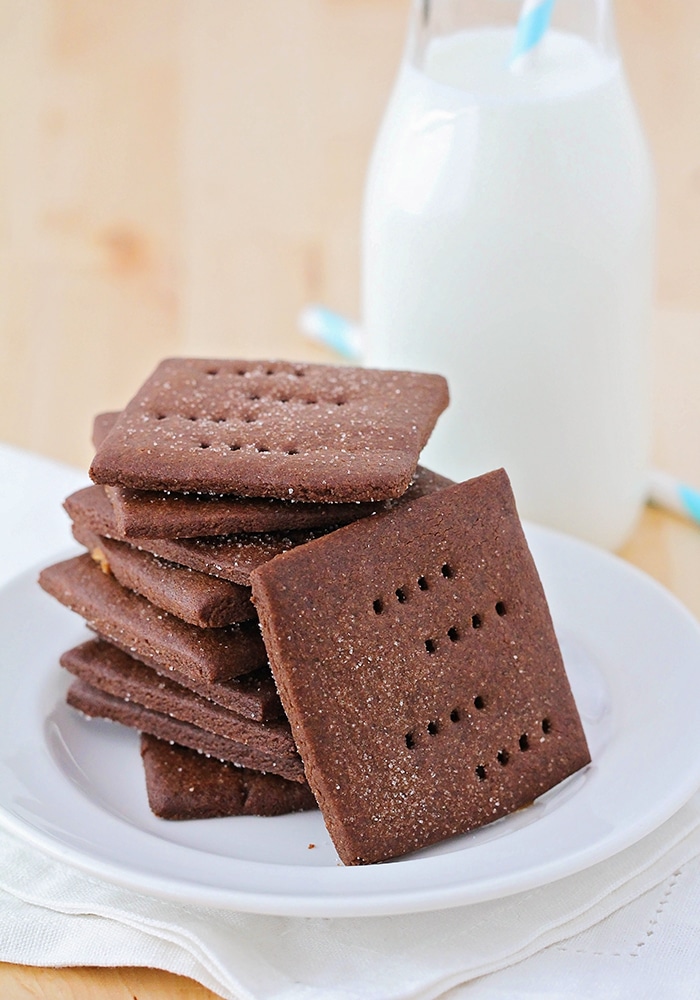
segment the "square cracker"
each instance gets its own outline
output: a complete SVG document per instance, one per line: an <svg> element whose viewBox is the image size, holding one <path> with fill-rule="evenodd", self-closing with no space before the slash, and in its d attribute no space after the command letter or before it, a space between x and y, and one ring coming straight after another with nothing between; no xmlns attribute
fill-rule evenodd
<svg viewBox="0 0 700 1000"><path fill-rule="evenodd" d="M270 498L240 497L210 494L136 490L115 486L104 487L111 504L119 534L127 539L143 537L183 538L220 536L232 534L278 532L336 527L353 521L452 484L450 480L418 465L408 488L400 497L376 502L347 502L310 503Z"/></svg>
<svg viewBox="0 0 700 1000"><path fill-rule="evenodd" d="M247 674L263 666L266 661L266 652L255 622L245 622L221 628L202 629L187 623L150 603L147 599L123 587L112 577L104 573L90 555L85 554L45 567L39 575L39 585L60 602L84 618L90 628L120 648L162 673L171 669L198 682L218 682Z"/></svg>
<svg viewBox="0 0 700 1000"><path fill-rule="evenodd" d="M220 705L139 662L117 648L103 641L93 640L66 651L59 659L62 667L88 684L115 697L182 721L212 733L265 752L276 759L297 758L296 749L286 719L264 722L256 721Z"/></svg>
<svg viewBox="0 0 700 1000"><path fill-rule="evenodd" d="M330 528L280 533L256 533L194 538L130 538L129 543L138 549L150 553L157 558L244 586L249 587L251 570L288 548L305 543L331 529ZM112 509L103 487L91 486L77 491L66 499L64 506L73 523L74 534L79 541L87 531L109 538L120 540Z"/></svg>
<svg viewBox="0 0 700 1000"><path fill-rule="evenodd" d="M66 702L89 719L100 718L107 719L167 741L176 743L240 766L267 773L274 773L289 780L306 783L301 760L297 757L287 755L278 757L256 747L227 738L171 716L145 707L129 700L116 697L78 678L71 683L66 695Z"/></svg>
<svg viewBox="0 0 700 1000"><path fill-rule="evenodd" d="M143 596L151 603L188 623L201 628L220 627L255 619L256 615L251 601L249 588L161 559L135 546L96 534L77 521L73 523L73 535L88 551L104 572L114 577L122 586Z"/></svg>
<svg viewBox="0 0 700 1000"><path fill-rule="evenodd" d="M422 495L452 484L450 480L419 465L414 472L410 486L401 497L377 502L323 503L308 503L285 499L248 497L205 493L178 493L170 491L146 491L117 486L106 486L105 491L111 503L117 535L126 539L145 537L181 538L312 529L329 526L336 527L392 506L398 502L411 501ZM115 423L119 413L100 413L95 418L93 428L93 443L97 449Z"/></svg>
<svg viewBox="0 0 700 1000"><path fill-rule="evenodd" d="M164 819L181 820L243 815L272 816L317 808L308 786L272 775L241 768L147 734L141 734L141 749L149 804L154 814Z"/></svg>
<svg viewBox="0 0 700 1000"><path fill-rule="evenodd" d="M420 453L448 399L447 381L439 375L281 362L221 361L176 358L163 361L119 416L97 450L90 472L94 482L146 490L166 489L314 501L377 501L401 495L409 487Z"/></svg>
<svg viewBox="0 0 700 1000"><path fill-rule="evenodd" d="M284 715L269 668L267 664L257 670L227 681L213 682L194 680L166 667L159 671L152 665L162 678L168 678L209 700L212 704L224 707L239 715L261 722L276 720ZM90 680L88 672L101 670L112 663L122 661L128 672L131 663L137 666L139 661L103 638L93 638L62 654L74 663L81 662L85 680Z"/></svg>
<svg viewBox="0 0 700 1000"><path fill-rule="evenodd" d="M342 862L348 864L370 863L397 856L484 824L529 803L589 761L588 748L557 643L541 582L525 539L505 471L500 470L419 499L414 504L361 521L275 558L252 573L253 595L277 686L312 788Z"/></svg>

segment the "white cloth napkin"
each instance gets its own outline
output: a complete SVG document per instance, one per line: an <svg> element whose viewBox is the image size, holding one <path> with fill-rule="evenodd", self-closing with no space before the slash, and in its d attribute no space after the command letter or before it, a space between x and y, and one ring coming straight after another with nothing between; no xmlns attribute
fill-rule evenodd
<svg viewBox="0 0 700 1000"><path fill-rule="evenodd" d="M377 918L317 919L269 917L183 905L142 895L95 879L49 858L4 833L0 833L0 958L11 962L46 965L139 965L157 967L191 977L230 1000L427 1000L495 970L506 968L588 929L646 893L640 929L622 922L615 941L607 933L606 946L610 952L649 949L654 937L647 934L672 879L679 881L686 865L688 878L698 878L700 853L700 795L694 799L662 827L616 857L557 883L501 900L437 912ZM578 981L573 992L554 992L561 969L546 991L540 978L538 997L583 997ZM520 965L516 982L500 996L518 997L518 989L532 979ZM668 969L659 967L663 996L681 997L687 994L669 991ZM575 939L566 946L574 952L582 947ZM617 996L611 992L593 992L590 996ZM697 921L691 941L697 940Z"/></svg>
<svg viewBox="0 0 700 1000"><path fill-rule="evenodd" d="M89 876L44 855L0 829L0 961L42 965L114 965L151 966L190 976L224 997L239 1000L417 1000L445 995L473 1000L585 1000L589 997L694 1000L700 995L700 793L663 826L626 851L586 871L541 888L501 900L432 913L388 917L327 920L267 917L179 904L142 895ZM0 444L0 582L65 548L71 535L60 505L64 496L84 483L84 475Z"/></svg>

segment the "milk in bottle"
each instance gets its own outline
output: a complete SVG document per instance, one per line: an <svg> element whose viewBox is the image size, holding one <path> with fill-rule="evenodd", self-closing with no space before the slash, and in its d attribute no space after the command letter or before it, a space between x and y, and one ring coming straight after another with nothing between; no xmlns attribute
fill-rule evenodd
<svg viewBox="0 0 700 1000"><path fill-rule="evenodd" d="M411 38L375 148L367 183L363 228L363 316L366 364L439 371L449 379L452 399L420 461L458 480L502 466L510 473L521 515L614 549L632 529L645 492L649 439L648 336L652 289L653 189L649 159L617 54L599 18L596 36L588 37L552 23L532 66L517 75L508 67L514 27L485 24Z"/></svg>

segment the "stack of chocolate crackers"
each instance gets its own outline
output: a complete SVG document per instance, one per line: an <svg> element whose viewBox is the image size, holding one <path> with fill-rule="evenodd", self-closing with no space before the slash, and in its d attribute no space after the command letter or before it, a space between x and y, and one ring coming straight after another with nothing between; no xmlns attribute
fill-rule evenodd
<svg viewBox="0 0 700 1000"><path fill-rule="evenodd" d="M501 470L457 486L417 465L419 455L448 399L445 381L433 375L294 363L173 359L162 362L121 414L104 414L95 421L94 484L66 500L75 536L88 552L42 571L42 587L85 619L97 637L64 654L60 663L75 676L67 701L86 715L109 718L139 730L150 806L157 815L172 819L244 814L271 815L319 806L340 858L349 865L391 858L488 822L527 803L589 762L588 749L553 631L542 587L524 537L506 474Z"/></svg>

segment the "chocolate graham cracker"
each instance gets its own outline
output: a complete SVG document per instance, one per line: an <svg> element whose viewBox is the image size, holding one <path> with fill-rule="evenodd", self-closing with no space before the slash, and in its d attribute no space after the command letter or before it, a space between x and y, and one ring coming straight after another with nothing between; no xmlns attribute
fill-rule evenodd
<svg viewBox="0 0 700 1000"><path fill-rule="evenodd" d="M250 599L250 588L199 572L156 557L131 545L98 535L78 522L73 525L73 536L89 550L92 557L106 573L111 573L121 585L141 595L158 607L193 625L203 628L219 627L256 619L257 615Z"/></svg>
<svg viewBox="0 0 700 1000"><path fill-rule="evenodd" d="M115 648L111 656L98 658L86 654L82 645L65 652L60 659L61 666L92 686L114 696L180 720L235 741L264 751L275 758L296 757L296 749L287 719L265 722L254 721L219 705L147 667Z"/></svg>
<svg viewBox="0 0 700 1000"><path fill-rule="evenodd" d="M170 716L111 695L91 685L80 679L76 679L69 688L66 698L68 704L90 718L104 718L155 736L161 739L179 744L237 765L268 773L278 774L292 781L305 782L302 763L298 757L284 757L277 759L266 752L213 733Z"/></svg>
<svg viewBox="0 0 700 1000"><path fill-rule="evenodd" d="M127 539L138 537L181 538L248 533L258 533L313 529L342 525L385 509L389 509L399 502L412 499L452 484L449 480L418 465L407 491L399 498L373 503L315 503L272 499L140 491L108 485L105 490L113 508L116 526L121 536Z"/></svg>
<svg viewBox="0 0 700 1000"><path fill-rule="evenodd" d="M112 507L103 487L93 485L81 488L68 496L64 501L63 506L71 520L82 528L93 531L97 535L123 540L123 536L119 532ZM136 544L132 538L129 544Z"/></svg>
<svg viewBox="0 0 700 1000"><path fill-rule="evenodd" d="M274 816L317 808L315 800L307 786L272 775L237 767L146 734L141 735L141 749L149 805L155 815L167 820L183 820L245 815L262 816Z"/></svg>
<svg viewBox="0 0 700 1000"><path fill-rule="evenodd" d="M172 539L166 538L131 538L128 543L161 559L243 586L250 586L250 573L258 566L284 551L318 537L330 529L309 530L281 533L242 534L229 536ZM76 526L86 528L104 537L120 539L111 506L102 487L94 486L81 489L67 498L64 507Z"/></svg>
<svg viewBox="0 0 700 1000"><path fill-rule="evenodd" d="M122 587L110 576L104 573L89 555L83 555L49 566L40 573L39 582L43 589L86 620L90 627L122 649L161 672L171 667L180 674L198 681L221 681L251 672L266 663L266 652L256 623L251 622L214 629L199 629L157 608L144 598Z"/></svg>
<svg viewBox="0 0 700 1000"><path fill-rule="evenodd" d="M268 665L249 673L226 681L208 682L187 677L175 670L162 666L155 668L151 665L161 677L167 677L212 702L247 718L260 722L281 719L284 715ZM82 663L82 676L89 681L89 671L103 673L115 670L128 671L131 665L141 663L128 653L100 637L89 640L70 650L69 654L73 663L79 658Z"/></svg>
<svg viewBox="0 0 700 1000"><path fill-rule="evenodd" d="M355 523L267 562L252 574L253 595L278 689L312 788L341 859L346 864L364 864L397 856L485 824L528 803L589 762L588 748L561 657L542 586L521 527L506 473L500 470L417 500L414 504Z"/></svg>
<svg viewBox="0 0 700 1000"><path fill-rule="evenodd" d="M126 539L139 538L186 538L244 533L261 533L338 526L390 507L399 502L408 501L451 484L450 480L418 465L407 490L398 500L388 500L375 503L314 503L268 498L254 498L196 493L177 493L161 491L142 491L116 486L105 486L105 492L112 506L117 536ZM93 441L97 448L117 419L119 413L104 413L94 419Z"/></svg>
<svg viewBox="0 0 700 1000"><path fill-rule="evenodd" d="M320 502L377 501L399 496L408 488L420 453L448 399L447 383L442 376L324 365L175 358L163 361L126 407L98 448L89 473L96 483L146 490L192 491Z"/></svg>

